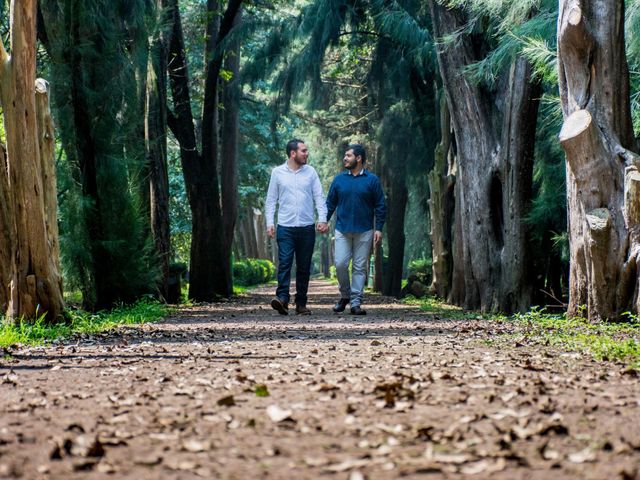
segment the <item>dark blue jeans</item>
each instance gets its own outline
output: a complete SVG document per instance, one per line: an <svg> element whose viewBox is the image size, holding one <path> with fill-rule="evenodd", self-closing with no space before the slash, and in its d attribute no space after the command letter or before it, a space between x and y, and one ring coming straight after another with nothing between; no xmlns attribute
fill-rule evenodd
<svg viewBox="0 0 640 480"><path fill-rule="evenodd" d="M282 301L289 304L290 296L290 285L291 271L294 255L296 259L296 292L295 303L299 306L306 306L311 263L315 242L315 225L303 226L305 227L293 227L277 226L278 256L279 260L278 271L278 286L275 295Z"/></svg>

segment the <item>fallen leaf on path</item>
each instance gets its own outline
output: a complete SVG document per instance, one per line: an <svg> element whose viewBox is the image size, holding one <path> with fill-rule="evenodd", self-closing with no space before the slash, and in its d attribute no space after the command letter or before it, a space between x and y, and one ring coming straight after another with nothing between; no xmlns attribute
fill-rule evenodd
<svg viewBox="0 0 640 480"><path fill-rule="evenodd" d="M294 422L296 421L291 417L293 411L287 410L282 410L279 406L275 405L270 405L266 410L267 414L272 421L278 423L285 421L289 421Z"/></svg>
<svg viewBox="0 0 640 480"><path fill-rule="evenodd" d="M596 458L595 452L588 447L580 451L568 455L568 460L574 463L579 464L587 462L595 462Z"/></svg>
<svg viewBox="0 0 640 480"><path fill-rule="evenodd" d="M183 450L193 453L198 453L210 450L211 446L210 442L206 441L201 441L194 439L188 439L183 442L182 446Z"/></svg>
<svg viewBox="0 0 640 480"><path fill-rule="evenodd" d="M88 435L79 435L73 442L70 451L72 455L83 457L102 457L105 453L103 446L97 437Z"/></svg>
<svg viewBox="0 0 640 480"><path fill-rule="evenodd" d="M349 475L349 480L366 480L366 478L364 474L358 470L351 472L350 477Z"/></svg>
<svg viewBox="0 0 640 480"><path fill-rule="evenodd" d="M460 469L460 473L467 475L476 475L482 473L493 473L504 470L507 464L504 458L500 458L496 460L482 460L475 462L463 465Z"/></svg>
<svg viewBox="0 0 640 480"><path fill-rule="evenodd" d="M217 400L217 405L221 406L225 406L228 407L236 405L233 395L228 395Z"/></svg>
<svg viewBox="0 0 640 480"><path fill-rule="evenodd" d="M256 385L254 394L258 397L268 397L270 394L266 385L262 384Z"/></svg>
<svg viewBox="0 0 640 480"><path fill-rule="evenodd" d="M134 459L134 463L139 465L150 466L156 465L161 463L163 459L162 455L158 453L154 452L149 452L151 453L142 454Z"/></svg>
<svg viewBox="0 0 640 480"><path fill-rule="evenodd" d="M347 471L352 469L366 466L371 464L371 460L365 459L349 459L340 463L327 466L324 470L335 473Z"/></svg>

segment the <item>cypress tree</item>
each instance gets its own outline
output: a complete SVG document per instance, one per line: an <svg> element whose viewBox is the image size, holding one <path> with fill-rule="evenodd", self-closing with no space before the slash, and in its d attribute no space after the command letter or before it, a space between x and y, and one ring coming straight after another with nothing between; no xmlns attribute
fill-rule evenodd
<svg viewBox="0 0 640 480"><path fill-rule="evenodd" d="M141 89L138 83L141 45L134 43L144 37L135 31L145 13L145 1L67 0L52 0L41 5L52 64L53 94L65 157L61 173L62 196L61 211L62 259L68 283L82 292L84 307L91 310L107 308L119 301L131 301L152 289L158 274L151 251L146 220L140 197L140 177L144 160L144 145L140 136L140 124L132 119L139 118L142 107Z"/></svg>

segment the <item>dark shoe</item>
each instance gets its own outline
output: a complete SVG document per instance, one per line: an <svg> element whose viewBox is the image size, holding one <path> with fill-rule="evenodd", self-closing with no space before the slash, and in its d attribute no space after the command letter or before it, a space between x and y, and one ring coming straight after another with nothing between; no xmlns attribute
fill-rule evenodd
<svg viewBox="0 0 640 480"><path fill-rule="evenodd" d="M299 315L311 315L311 311L305 306L300 306L296 305L296 314Z"/></svg>
<svg viewBox="0 0 640 480"><path fill-rule="evenodd" d="M359 306L353 306L355 307L351 307L350 313L352 314L350 315L366 315L366 311L364 310Z"/></svg>
<svg viewBox="0 0 640 480"><path fill-rule="evenodd" d="M288 304L282 301L276 297L271 301L271 305L273 309L277 310L281 315L288 315Z"/></svg>
<svg viewBox="0 0 640 480"><path fill-rule="evenodd" d="M339 313L344 311L347 305L349 304L350 300L349 298L341 298L334 306L333 308L332 308L335 313Z"/></svg>

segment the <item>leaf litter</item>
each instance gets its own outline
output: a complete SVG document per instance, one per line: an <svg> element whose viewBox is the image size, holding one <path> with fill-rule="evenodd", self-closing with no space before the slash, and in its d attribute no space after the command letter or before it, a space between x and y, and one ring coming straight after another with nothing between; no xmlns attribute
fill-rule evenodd
<svg viewBox="0 0 640 480"><path fill-rule="evenodd" d="M261 289L227 303L185 306L164 322L106 332L49 347L15 348L0 364L2 418L0 422L0 474L14 478L81 478L91 472L121 478L192 478L229 478L314 479L329 475L352 480L406 478L490 478L494 480L526 477L530 471L543 472L556 478L637 479L640 460L640 388L637 375L630 375L626 366L520 342L515 325L478 319L446 319L384 297L367 295L367 317L359 318L331 313L336 287L315 280L310 287L311 318L283 317L267 308L272 289Z"/></svg>

